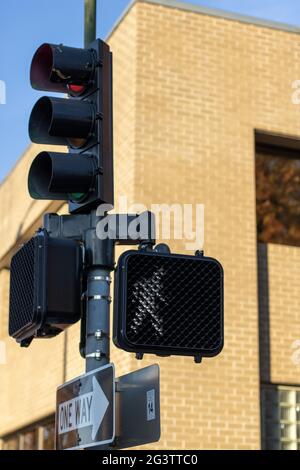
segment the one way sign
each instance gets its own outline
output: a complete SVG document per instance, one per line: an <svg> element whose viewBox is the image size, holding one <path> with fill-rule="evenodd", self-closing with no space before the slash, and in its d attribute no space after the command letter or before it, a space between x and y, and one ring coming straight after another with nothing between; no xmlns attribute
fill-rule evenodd
<svg viewBox="0 0 300 470"><path fill-rule="evenodd" d="M56 424L56 448L60 450L65 449L78 449L107 444L113 442L115 435L115 389L114 368L113 363L79 377L59 387L57 391Z"/></svg>

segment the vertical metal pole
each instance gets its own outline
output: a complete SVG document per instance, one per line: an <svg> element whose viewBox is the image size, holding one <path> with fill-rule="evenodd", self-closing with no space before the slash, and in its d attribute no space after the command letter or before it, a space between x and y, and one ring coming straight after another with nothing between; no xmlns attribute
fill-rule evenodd
<svg viewBox="0 0 300 470"><path fill-rule="evenodd" d="M111 304L110 289L111 279L110 274L114 267L114 255L115 245L113 240L108 240L104 241L97 238L96 225L99 218L95 217L95 213L91 212L91 218L93 221L91 228L85 232L85 247L90 266L87 273L85 326L86 328L85 349L86 367L86 372L90 372L110 363L110 302ZM106 446L95 446L90 450L104 450L108 448L107 444Z"/></svg>
<svg viewBox="0 0 300 470"><path fill-rule="evenodd" d="M86 332L85 348L86 366L86 372L89 372L109 363L110 359L110 305L111 301L110 294L110 286L111 280L110 273L113 268L109 268L105 262L106 247L105 244L95 242L95 234L90 233L86 242L86 247L89 247L93 261L87 273L86 310L85 324ZM97 0L85 0L84 39L84 44L87 48L96 38L96 26Z"/></svg>
<svg viewBox="0 0 300 470"><path fill-rule="evenodd" d="M96 240L96 228L95 228L86 233L86 239L85 248L90 251L90 258L93 260L87 274L86 305L85 323L86 331L85 346L86 372L92 371L110 362L110 302L111 304L110 289L111 279L110 274L113 269L114 257L114 243L106 245ZM96 24L97 0L85 0L84 46L87 47L96 39ZM108 446L100 446L92 448L94 450L104 450Z"/></svg>
<svg viewBox="0 0 300 470"><path fill-rule="evenodd" d="M84 32L84 46L86 47L96 39L96 20L97 4L97 0L85 0L85 9Z"/></svg>
<svg viewBox="0 0 300 470"><path fill-rule="evenodd" d="M110 287L111 279L109 269L99 267L95 267L90 269L88 273L87 286L86 337L86 373L109 363L110 349L109 339L110 337Z"/></svg>

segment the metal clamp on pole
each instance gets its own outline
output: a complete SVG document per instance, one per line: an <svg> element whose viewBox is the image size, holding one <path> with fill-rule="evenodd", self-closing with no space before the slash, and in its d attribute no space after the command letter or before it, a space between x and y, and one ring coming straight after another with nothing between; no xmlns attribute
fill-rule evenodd
<svg viewBox="0 0 300 470"><path fill-rule="evenodd" d="M98 361L99 361L103 358L106 358L106 355L102 352L99 350L98 350L94 352L87 355L86 354L86 359L94 359Z"/></svg>
<svg viewBox="0 0 300 470"><path fill-rule="evenodd" d="M111 303L112 299L111 296L95 295L93 296L87 296L88 300L105 300L109 303Z"/></svg>
<svg viewBox="0 0 300 470"><path fill-rule="evenodd" d="M105 337L107 337L107 334L101 330L97 330L95 333L95 338L99 341L100 341Z"/></svg>
<svg viewBox="0 0 300 470"><path fill-rule="evenodd" d="M90 276L88 280L93 281L105 281L109 283L110 285L112 281L110 276L98 276L92 277Z"/></svg>

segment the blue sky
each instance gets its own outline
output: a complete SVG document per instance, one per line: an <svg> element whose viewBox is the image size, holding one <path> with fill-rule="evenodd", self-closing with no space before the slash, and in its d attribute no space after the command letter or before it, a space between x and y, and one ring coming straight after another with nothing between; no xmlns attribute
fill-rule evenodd
<svg viewBox="0 0 300 470"><path fill-rule="evenodd" d="M83 43L83 10L84 0L3 0L0 6L0 80L6 83L6 105L0 104L0 135L1 139L0 182L7 175L29 143L27 128L30 111L40 94L30 88L29 77L29 69L32 56L37 47L44 42L57 43L63 43L70 46L81 47ZM287 23L300 26L300 0L191 0L190 3L212 7ZM98 0L98 36L105 38L116 20L131 0Z"/></svg>

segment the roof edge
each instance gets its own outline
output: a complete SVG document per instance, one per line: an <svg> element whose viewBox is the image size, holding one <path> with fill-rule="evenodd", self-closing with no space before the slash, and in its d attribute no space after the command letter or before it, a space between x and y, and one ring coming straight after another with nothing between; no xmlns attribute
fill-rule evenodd
<svg viewBox="0 0 300 470"><path fill-rule="evenodd" d="M220 9L216 9L187 2L187 3L177 0L131 0L119 18L114 24L107 37L107 40L111 36L119 25L127 15L135 4L140 3L156 4L157 5L186 11L205 15L229 20L253 25L292 33L300 34L300 27L294 26L292 25L271 20L263 19L253 16L236 13Z"/></svg>

